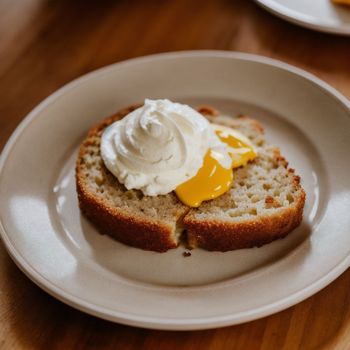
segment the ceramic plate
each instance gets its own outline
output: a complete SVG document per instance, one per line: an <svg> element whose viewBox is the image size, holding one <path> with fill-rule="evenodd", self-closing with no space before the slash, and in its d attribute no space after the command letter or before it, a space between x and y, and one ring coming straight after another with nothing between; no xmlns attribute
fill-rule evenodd
<svg viewBox="0 0 350 350"><path fill-rule="evenodd" d="M350 7L348 6L333 4L331 0L254 0L260 5L276 15L293 23L312 29L330 33L350 35Z"/></svg>
<svg viewBox="0 0 350 350"><path fill-rule="evenodd" d="M58 299L85 312L113 321L142 327L179 330L209 328L240 323L271 314L297 303L313 294L335 279L349 266L350 256L350 182L349 178L350 116L348 101L330 86L304 71L268 58L213 50L164 54L134 59L97 70L65 86L44 101L27 116L11 137L2 154L0 168L0 191L1 235L9 253L21 269L39 286ZM280 146L283 153L301 176L307 195L303 224L286 238L262 247L223 253L194 249L190 257L183 257L183 246L162 254L131 248L99 234L79 213L74 180L74 166L78 146L90 126L124 106L141 101L145 98L168 98L194 105L209 104L229 115L240 113L252 115L264 124L269 142Z"/></svg>

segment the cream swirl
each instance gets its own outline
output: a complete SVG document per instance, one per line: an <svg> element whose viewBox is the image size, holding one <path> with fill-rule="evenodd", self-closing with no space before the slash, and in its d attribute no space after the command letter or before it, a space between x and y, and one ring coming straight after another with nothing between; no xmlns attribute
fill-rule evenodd
<svg viewBox="0 0 350 350"><path fill-rule="evenodd" d="M172 191L179 185L196 175L203 163L204 157L210 146L217 142L217 138L208 121L199 113L187 105L172 102L168 100L152 100L146 99L144 105L130 113L125 117L109 126L103 133L101 143L101 155L106 166L127 189L139 189L146 195L152 196L166 194Z"/></svg>

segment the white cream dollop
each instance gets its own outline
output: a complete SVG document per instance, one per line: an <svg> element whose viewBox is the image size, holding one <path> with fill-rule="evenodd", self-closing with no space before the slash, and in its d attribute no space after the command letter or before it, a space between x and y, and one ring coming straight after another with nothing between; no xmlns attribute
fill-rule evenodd
<svg viewBox="0 0 350 350"><path fill-rule="evenodd" d="M203 164L204 156L210 147L214 153L219 154L220 162L223 166L228 167L231 160L223 144L215 134L208 121L199 113L187 105L172 102L166 99L158 100L146 99L143 106L133 111L122 119L113 123L104 131L101 141L101 156L107 168L128 189L139 189L146 195L152 196L166 194L172 191L179 185L196 175Z"/></svg>

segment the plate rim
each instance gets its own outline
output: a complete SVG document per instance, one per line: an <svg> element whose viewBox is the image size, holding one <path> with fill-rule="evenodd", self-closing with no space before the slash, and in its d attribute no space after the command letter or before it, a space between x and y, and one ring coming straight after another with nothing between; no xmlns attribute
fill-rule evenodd
<svg viewBox="0 0 350 350"><path fill-rule="evenodd" d="M328 24L322 20L307 20L294 11L290 10L282 5L276 4L276 0L254 0L259 6L276 16L291 23L298 25L305 28L321 32L338 35L350 36L350 25L341 27L337 26L333 26Z"/></svg>
<svg viewBox="0 0 350 350"><path fill-rule="evenodd" d="M319 291L340 276L350 265L350 254L321 278L305 288L285 298L253 310L235 314L211 317L204 317L188 319L176 319L160 317L153 318L130 314L104 308L82 299L57 286L38 272L24 259L11 242L0 218L0 236L8 253L16 264L25 275L46 292L61 301L81 311L111 321L139 327L168 330L199 330L238 324L264 317L283 310L304 300ZM197 57L219 57L236 59L261 63L279 68L294 74L309 81L334 98L350 113L350 101L334 88L327 83L306 71L278 60L262 56L238 52L215 50L195 50L193 51L169 52L144 56L139 57L119 62L97 69L77 78L61 87L38 104L19 124L6 143L0 156L0 177L6 165L6 161L10 156L11 151L18 138L39 113L59 97L65 94L75 87L96 75L104 74L117 66L121 69L126 66L156 60Z"/></svg>

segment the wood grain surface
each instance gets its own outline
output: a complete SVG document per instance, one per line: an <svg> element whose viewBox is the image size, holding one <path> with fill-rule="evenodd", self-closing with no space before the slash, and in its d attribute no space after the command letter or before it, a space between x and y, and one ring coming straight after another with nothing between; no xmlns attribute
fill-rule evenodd
<svg viewBox="0 0 350 350"><path fill-rule="evenodd" d="M350 38L321 34L294 26L270 15L249 0L151 0L147 1L107 0L0 0L0 150L18 124L35 105L64 84L81 75L102 66L132 57L160 52L193 49L222 49L260 54L280 59L310 71L350 97ZM206 331L182 332L151 331L111 323L86 315L59 302L45 293L28 280L14 264L0 243L0 349L247 349L251 350L296 349L350 349L350 269L325 289L303 302L280 313L247 324Z"/></svg>

